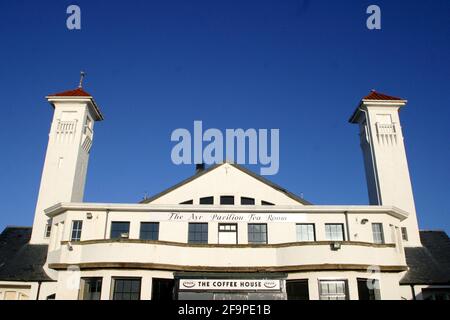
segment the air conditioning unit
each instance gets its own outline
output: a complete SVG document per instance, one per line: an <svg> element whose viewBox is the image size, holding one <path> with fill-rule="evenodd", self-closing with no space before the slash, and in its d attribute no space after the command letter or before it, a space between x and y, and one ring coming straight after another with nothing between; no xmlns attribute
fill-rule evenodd
<svg viewBox="0 0 450 320"><path fill-rule="evenodd" d="M124 239L128 239L129 237L129 233L121 233L120 236L120 238Z"/></svg>

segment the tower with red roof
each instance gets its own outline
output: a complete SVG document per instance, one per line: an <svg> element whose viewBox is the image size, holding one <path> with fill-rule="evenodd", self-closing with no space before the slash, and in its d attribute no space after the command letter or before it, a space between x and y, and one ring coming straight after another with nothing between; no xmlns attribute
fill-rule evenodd
<svg viewBox="0 0 450 320"><path fill-rule="evenodd" d="M387 95L372 90L369 95L363 98L350 119L351 123L359 124L360 132L360 143L363 154L370 205L394 206L407 212L409 216L402 223L401 230L390 230L402 238L406 246L421 246L417 218L404 141L399 115L400 109L406 105L407 101L401 98Z"/></svg>
<svg viewBox="0 0 450 320"><path fill-rule="evenodd" d="M50 130L48 143L35 214L30 244L48 244L52 225L44 210L60 202L83 202L83 197L90 150L92 146L94 133L94 122L103 120L103 116L92 95L83 90L80 80L80 85L77 89L48 95L47 99L54 109L54 114Z"/></svg>

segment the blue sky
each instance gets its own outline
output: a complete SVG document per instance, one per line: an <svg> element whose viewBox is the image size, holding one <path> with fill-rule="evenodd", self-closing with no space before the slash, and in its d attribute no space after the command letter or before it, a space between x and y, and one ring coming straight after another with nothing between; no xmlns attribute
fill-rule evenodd
<svg viewBox="0 0 450 320"><path fill-rule="evenodd" d="M177 128L193 129L193 120L202 120L205 128L280 128L280 172L269 179L317 204L366 204L368 200L357 127L346 122L359 101L371 89L408 99L409 103L401 115L420 228L450 230L450 91L450 0L418 1L231 1L64 1L0 1L0 78L2 118L0 133L2 144L0 162L0 230L7 225L31 225L45 153L52 110L44 98L46 94L76 88L82 68L88 73L84 88L93 95L105 115L105 121L96 124L84 201L103 202L138 202L145 193L152 195L193 174L193 166L175 166L170 159L171 148L170 133ZM82 30L73 32L66 28L66 7L71 4L80 5L82 14ZM382 12L382 30L371 31L366 28L366 8L372 4L380 5Z"/></svg>

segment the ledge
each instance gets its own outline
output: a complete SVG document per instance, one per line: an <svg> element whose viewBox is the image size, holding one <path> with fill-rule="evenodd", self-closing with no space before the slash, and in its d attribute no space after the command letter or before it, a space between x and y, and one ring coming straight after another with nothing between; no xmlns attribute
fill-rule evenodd
<svg viewBox="0 0 450 320"><path fill-rule="evenodd" d="M395 248L395 244L378 244L366 242L348 241L327 241L305 242L279 243L280 244L194 244L165 241L158 241L134 239L100 239L96 240L88 240L84 241L70 242L73 245L107 244L116 243L148 244L159 245L199 248L257 248L280 248L300 246L329 246L336 242L340 242L344 246L360 246L378 248ZM70 241L61 241L61 245L67 245Z"/></svg>
<svg viewBox="0 0 450 320"><path fill-rule="evenodd" d="M287 266L252 267L234 267L222 266L218 267L200 266L190 266L147 263L111 262L96 262L94 263L85 263L75 264L57 263L49 264L49 269L60 270L67 270L76 266L81 270L117 269L161 270L170 271L180 271L215 272L296 272L319 271L362 271L366 272L373 266L369 265L351 264L319 264L309 265ZM397 265L393 266L378 266L381 272L402 272L407 270L406 266Z"/></svg>
<svg viewBox="0 0 450 320"><path fill-rule="evenodd" d="M108 211L133 212L175 212L222 213L283 213L287 214L292 213L317 214L388 214L402 221L408 217L407 212L394 206L364 206L360 205L338 206L331 205L321 206L316 205L276 206L242 206L236 205L232 206L178 205L133 204L92 203L59 203L44 210L45 214L50 217L56 216L69 210L78 211L88 211L104 213Z"/></svg>

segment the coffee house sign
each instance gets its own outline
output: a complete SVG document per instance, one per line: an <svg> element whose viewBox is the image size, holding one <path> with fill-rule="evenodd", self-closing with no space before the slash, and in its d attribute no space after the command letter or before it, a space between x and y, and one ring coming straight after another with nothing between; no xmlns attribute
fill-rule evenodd
<svg viewBox="0 0 450 320"><path fill-rule="evenodd" d="M247 280L241 279L237 280L231 279L180 279L179 290L185 291L189 290L198 291L204 290L215 291L225 290L230 291L250 291L254 290L259 291L275 291L281 289L281 285L280 280Z"/></svg>
<svg viewBox="0 0 450 320"><path fill-rule="evenodd" d="M152 213L152 219L156 221L190 222L206 222L237 223L241 222L246 223L257 223L280 222L288 222L297 223L306 222L306 214L288 214L278 213L274 214L268 213L197 213L175 212L158 212L156 213Z"/></svg>

